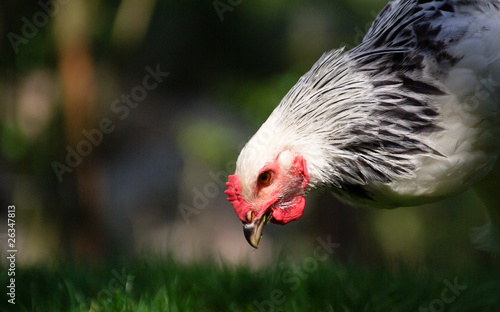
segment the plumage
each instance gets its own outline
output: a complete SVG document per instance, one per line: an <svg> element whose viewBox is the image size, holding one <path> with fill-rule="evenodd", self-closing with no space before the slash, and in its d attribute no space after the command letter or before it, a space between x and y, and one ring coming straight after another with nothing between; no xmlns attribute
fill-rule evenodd
<svg viewBox="0 0 500 312"><path fill-rule="evenodd" d="M275 196L270 207L255 204L268 190L259 187L256 182L263 169L273 163L286 174L294 167L279 159L285 150L288 157L303 157L306 169L302 171L308 182L304 188L286 189L284 193L302 196L309 190L318 187L329 187L338 198L353 205L393 208L431 202L463 191L476 184L489 174L497 161L500 139L500 0L396 0L389 3L377 17L360 45L350 51L336 50L325 53L288 93L257 132L240 152L235 173L240 201L246 203L245 209L253 211L253 220L246 220L240 205L231 200L243 223L255 222L267 212L274 216L275 204L287 200L287 196ZM500 199L496 198L488 206L494 224L499 229ZM500 248L500 234L497 241L489 244L489 249ZM230 179L228 183L229 193L237 187Z"/></svg>

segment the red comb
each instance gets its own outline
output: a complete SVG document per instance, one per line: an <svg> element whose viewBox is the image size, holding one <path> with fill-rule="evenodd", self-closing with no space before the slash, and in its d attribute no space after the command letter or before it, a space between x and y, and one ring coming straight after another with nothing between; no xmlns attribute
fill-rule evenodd
<svg viewBox="0 0 500 312"><path fill-rule="evenodd" d="M228 188L224 193L228 195L227 200L231 202L240 220L245 221L245 215L248 210L250 205L242 198L241 193L241 185L239 177L235 175L230 175L226 184Z"/></svg>

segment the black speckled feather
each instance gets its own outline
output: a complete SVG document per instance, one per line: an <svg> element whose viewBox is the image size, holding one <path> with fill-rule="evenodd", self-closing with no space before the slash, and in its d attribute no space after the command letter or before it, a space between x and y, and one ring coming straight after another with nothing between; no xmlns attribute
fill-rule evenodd
<svg viewBox="0 0 500 312"><path fill-rule="evenodd" d="M467 185L448 183L449 189L432 186L433 173L424 171L423 163L434 159L440 171L435 171L435 178L444 175L453 176L454 148L460 151L460 145L471 138L454 138L457 146L442 148L448 143L439 141L448 134L447 114L457 100L447 84L450 72L463 65L463 59L472 57L460 45L475 37L491 36L491 27L500 27L490 21L500 19L500 0L436 0L432 1L412 0L397 0L389 3L377 17L360 45L347 52L340 50L325 53L288 93L266 122L247 145L249 150L258 149L257 144L270 134L281 139L273 141L269 152L256 159L246 156L245 148L240 155L239 163L252 162L251 166L241 166L240 171L248 175L274 157L276 152L287 148L297 151L306 157L310 174L310 187L329 186L342 199L351 203L389 207L403 205L428 201L445 193ZM394 198L386 191L380 191L388 187L396 194ZM459 178L473 177L478 174L471 172ZM457 89L468 85L459 82ZM475 76L464 75L465 81ZM485 24L476 30L477 23Z"/></svg>
<svg viewBox="0 0 500 312"><path fill-rule="evenodd" d="M489 175L489 183L500 180L500 165L493 169L499 157L500 143L500 0L396 0L390 2L377 17L360 45L346 52L342 49L326 53L302 76L240 153L235 174L241 183L242 197L251 202L261 198L260 189L254 187L258 173L274 164L282 172L298 172L291 169L290 154L307 164L307 173L288 179L282 183L293 182L307 176L306 190L319 187L329 187L339 199L354 205L387 208L417 205L434 201L464 191ZM486 203L493 222L478 231L474 241L483 249L500 251L500 196ZM279 192L278 203L292 194L303 196L304 190L291 187ZM286 208L278 213L290 211Z"/></svg>

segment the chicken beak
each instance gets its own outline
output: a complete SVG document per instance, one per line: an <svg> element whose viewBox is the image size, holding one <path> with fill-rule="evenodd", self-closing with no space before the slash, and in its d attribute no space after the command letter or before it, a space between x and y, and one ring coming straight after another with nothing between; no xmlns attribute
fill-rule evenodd
<svg viewBox="0 0 500 312"><path fill-rule="evenodd" d="M270 222L272 218L272 211L268 210L262 217L261 219L255 219L249 223L243 223L243 229L245 237L250 245L255 248L257 248L260 240L262 236L264 226Z"/></svg>

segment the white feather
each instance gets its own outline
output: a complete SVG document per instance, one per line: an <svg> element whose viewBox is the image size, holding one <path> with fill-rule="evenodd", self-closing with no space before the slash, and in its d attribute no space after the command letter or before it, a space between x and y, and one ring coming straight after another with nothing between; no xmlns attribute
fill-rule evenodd
<svg viewBox="0 0 500 312"><path fill-rule="evenodd" d="M306 161L309 174L309 188L328 184L340 199L353 204L388 208L426 203L463 191L484 178L496 164L500 146L500 0L437 0L433 1L397 0L389 3L373 24L361 45L348 52L337 50L324 54L287 94L262 126L242 150L237 162L236 174L240 177L243 196L250 197L258 174L265 165L275 160L282 151L291 150L302 155Z"/></svg>

